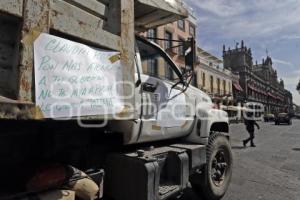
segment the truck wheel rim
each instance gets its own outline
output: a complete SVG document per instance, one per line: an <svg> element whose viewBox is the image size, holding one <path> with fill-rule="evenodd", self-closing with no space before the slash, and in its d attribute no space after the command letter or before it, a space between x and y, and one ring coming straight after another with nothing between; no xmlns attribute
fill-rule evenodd
<svg viewBox="0 0 300 200"><path fill-rule="evenodd" d="M218 187L221 187L223 184L226 178L227 170L228 172L229 159L228 154L225 149L221 148L220 148L215 155L215 156L212 161L211 166L211 179L214 184Z"/></svg>

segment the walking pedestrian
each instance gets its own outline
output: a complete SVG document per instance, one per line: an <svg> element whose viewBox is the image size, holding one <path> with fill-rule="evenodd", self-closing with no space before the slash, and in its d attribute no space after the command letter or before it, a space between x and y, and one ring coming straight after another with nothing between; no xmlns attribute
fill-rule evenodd
<svg viewBox="0 0 300 200"><path fill-rule="evenodd" d="M246 127L247 130L249 134L249 138L248 138L244 140L243 141L243 145L245 148L250 140L251 147L256 147L255 143L254 145L255 131L255 127L253 126L257 126L258 129L260 129L260 127L257 123L253 118L253 113L248 113L244 123L245 123Z"/></svg>

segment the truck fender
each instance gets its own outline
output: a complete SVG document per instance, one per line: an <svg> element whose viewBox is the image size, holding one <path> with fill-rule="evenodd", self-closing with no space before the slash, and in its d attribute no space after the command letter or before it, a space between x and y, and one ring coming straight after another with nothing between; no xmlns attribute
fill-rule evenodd
<svg viewBox="0 0 300 200"><path fill-rule="evenodd" d="M229 139L229 123L228 116L226 112L222 110L212 109L198 109L196 120L197 123L195 123L194 128L192 132L187 139L187 141L194 142L201 144L206 144L208 143L208 139L211 135L213 133L217 132L221 132L226 135Z"/></svg>

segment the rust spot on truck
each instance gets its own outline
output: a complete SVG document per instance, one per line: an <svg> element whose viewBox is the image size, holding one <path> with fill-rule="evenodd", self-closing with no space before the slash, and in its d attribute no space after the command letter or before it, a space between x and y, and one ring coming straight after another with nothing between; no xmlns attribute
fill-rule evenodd
<svg viewBox="0 0 300 200"><path fill-rule="evenodd" d="M162 129L161 126L156 125L152 125L152 130L160 131Z"/></svg>
<svg viewBox="0 0 300 200"><path fill-rule="evenodd" d="M87 24L86 23L82 21L78 21L78 24L81 26L86 26Z"/></svg>
<svg viewBox="0 0 300 200"><path fill-rule="evenodd" d="M25 45L33 45L35 40L38 38L41 33L40 30L36 29L38 30L33 29L31 30L26 34L24 34L24 36L21 42Z"/></svg>
<svg viewBox="0 0 300 200"><path fill-rule="evenodd" d="M52 10L51 13L52 11L52 16L57 17L58 13L56 10Z"/></svg>
<svg viewBox="0 0 300 200"><path fill-rule="evenodd" d="M27 81L27 77L21 77L20 81L21 87L21 88L27 92L30 92L31 88L30 86L31 84Z"/></svg>

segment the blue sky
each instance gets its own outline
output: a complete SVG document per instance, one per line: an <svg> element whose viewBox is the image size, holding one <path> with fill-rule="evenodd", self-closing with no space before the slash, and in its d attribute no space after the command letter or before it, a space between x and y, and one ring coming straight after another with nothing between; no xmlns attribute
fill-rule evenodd
<svg viewBox="0 0 300 200"><path fill-rule="evenodd" d="M198 19L197 36L199 46L219 57L222 57L222 45L224 44L228 47L234 48L236 43L243 39L246 46L252 48L253 59L261 63L263 57L266 57L266 49L268 49L269 55L273 58L274 67L278 72L278 76L285 81L286 88L290 90L293 94L295 104L300 105L300 95L295 89L300 77L300 0L185 0L186 3L193 8Z"/></svg>

